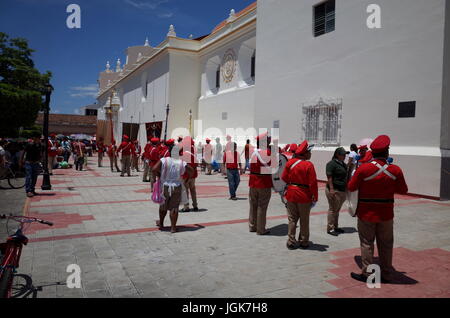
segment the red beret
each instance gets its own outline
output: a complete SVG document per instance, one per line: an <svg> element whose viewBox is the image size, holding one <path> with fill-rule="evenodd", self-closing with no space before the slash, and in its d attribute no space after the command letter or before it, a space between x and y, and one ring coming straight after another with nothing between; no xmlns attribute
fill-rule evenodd
<svg viewBox="0 0 450 318"><path fill-rule="evenodd" d="M359 160L360 163L365 163L370 162L373 158L372 152L371 151L367 151L365 155L362 159Z"/></svg>
<svg viewBox="0 0 450 318"><path fill-rule="evenodd" d="M296 155L302 155L310 151L315 146L313 145L309 145L308 141L305 140L302 144L300 144L295 152Z"/></svg>
<svg viewBox="0 0 450 318"><path fill-rule="evenodd" d="M207 138L206 137L206 142L211 142L211 139Z"/></svg>
<svg viewBox="0 0 450 318"><path fill-rule="evenodd" d="M260 140L264 138L268 138L269 135L268 132L264 132L266 133L263 133L256 137L256 140Z"/></svg>
<svg viewBox="0 0 450 318"><path fill-rule="evenodd" d="M51 133L50 136L51 137L56 137L56 134L55 133Z"/></svg>
<svg viewBox="0 0 450 318"><path fill-rule="evenodd" d="M150 141L153 143L159 143L160 141L160 139L158 138L152 138Z"/></svg>
<svg viewBox="0 0 450 318"><path fill-rule="evenodd" d="M358 147L359 150L366 149L367 151L368 147L367 145L362 145Z"/></svg>
<svg viewBox="0 0 450 318"><path fill-rule="evenodd" d="M168 145L172 145L176 142L175 141L174 139L171 139L167 140L166 144Z"/></svg>
<svg viewBox="0 0 450 318"><path fill-rule="evenodd" d="M129 139L129 137L127 135L123 135L123 139Z"/></svg>
<svg viewBox="0 0 450 318"><path fill-rule="evenodd" d="M298 147L298 145L294 143L295 144L291 144L289 148L289 151L293 153L295 153L297 151Z"/></svg>
<svg viewBox="0 0 450 318"><path fill-rule="evenodd" d="M374 153L379 153L388 150L391 142L390 138L386 135L382 135L378 137L371 143L371 148Z"/></svg>

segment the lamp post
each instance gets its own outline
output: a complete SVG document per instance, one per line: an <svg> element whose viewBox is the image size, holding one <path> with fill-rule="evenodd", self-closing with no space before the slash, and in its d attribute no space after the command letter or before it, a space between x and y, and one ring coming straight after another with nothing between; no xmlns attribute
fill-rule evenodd
<svg viewBox="0 0 450 318"><path fill-rule="evenodd" d="M52 188L50 180L50 175L48 169L48 150L49 120L50 102L51 96L53 89L52 85L49 82L45 87L45 94L44 117L43 129L44 141L44 156L43 165L44 167L43 180L41 188L43 190L51 190Z"/></svg>
<svg viewBox="0 0 450 318"><path fill-rule="evenodd" d="M189 131L191 138L192 136L192 111L190 108L189 113Z"/></svg>
<svg viewBox="0 0 450 318"><path fill-rule="evenodd" d="M168 119L170 108L168 103L166 110L166 118L165 131L164 140L167 141L167 135Z"/></svg>

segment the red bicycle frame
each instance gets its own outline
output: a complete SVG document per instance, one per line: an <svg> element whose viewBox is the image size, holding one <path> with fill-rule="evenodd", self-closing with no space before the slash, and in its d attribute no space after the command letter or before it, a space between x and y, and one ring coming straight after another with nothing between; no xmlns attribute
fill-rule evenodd
<svg viewBox="0 0 450 318"><path fill-rule="evenodd" d="M6 298L10 298L12 295L12 286L13 278L10 274L10 277L4 277L6 271L10 268L12 275L15 273L17 268L18 268L23 246L28 244L28 239L23 233L24 224L29 224L35 222L52 226L53 223L35 218L19 216L6 216L2 215L0 218L6 218L14 220L20 223L20 227L13 235L9 236L5 243L0 244L0 251L3 256L0 266L0 284L5 283L3 280L8 279L6 283L7 291ZM1 294L0 297L4 297Z"/></svg>

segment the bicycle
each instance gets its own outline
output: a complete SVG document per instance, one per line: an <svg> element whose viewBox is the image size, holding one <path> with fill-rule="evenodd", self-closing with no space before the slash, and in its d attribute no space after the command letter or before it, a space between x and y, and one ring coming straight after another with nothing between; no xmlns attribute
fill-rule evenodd
<svg viewBox="0 0 450 318"><path fill-rule="evenodd" d="M26 181L25 177L25 173L21 170L17 170L17 171L11 168L11 165L7 164L6 164L3 169L0 176L0 188L1 188L5 189L3 180L7 180L7 181L9 185L12 189L19 189L24 187Z"/></svg>
<svg viewBox="0 0 450 318"><path fill-rule="evenodd" d="M0 298L11 298L13 295L13 280L16 273L16 269L19 267L19 263L23 246L28 244L28 238L22 233L26 229L26 225L36 222L50 226L54 226L52 222L47 221L31 217L19 216L12 216L0 215L0 219L13 220L21 224L14 234L8 237L5 243L0 243Z"/></svg>

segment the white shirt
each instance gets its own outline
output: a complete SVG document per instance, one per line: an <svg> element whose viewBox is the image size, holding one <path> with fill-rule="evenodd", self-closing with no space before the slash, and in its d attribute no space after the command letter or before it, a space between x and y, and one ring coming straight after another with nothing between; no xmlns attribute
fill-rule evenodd
<svg viewBox="0 0 450 318"><path fill-rule="evenodd" d="M352 163L350 162L356 163L355 157L358 155L355 151L351 151L349 155L348 156L349 158L348 163Z"/></svg>
<svg viewBox="0 0 450 318"><path fill-rule="evenodd" d="M170 157L162 158L161 161L162 165L161 166L161 175L160 179L163 186L169 186L169 195L171 195L174 188L180 186L182 181L182 176L185 172L186 162L179 159L174 159Z"/></svg>

